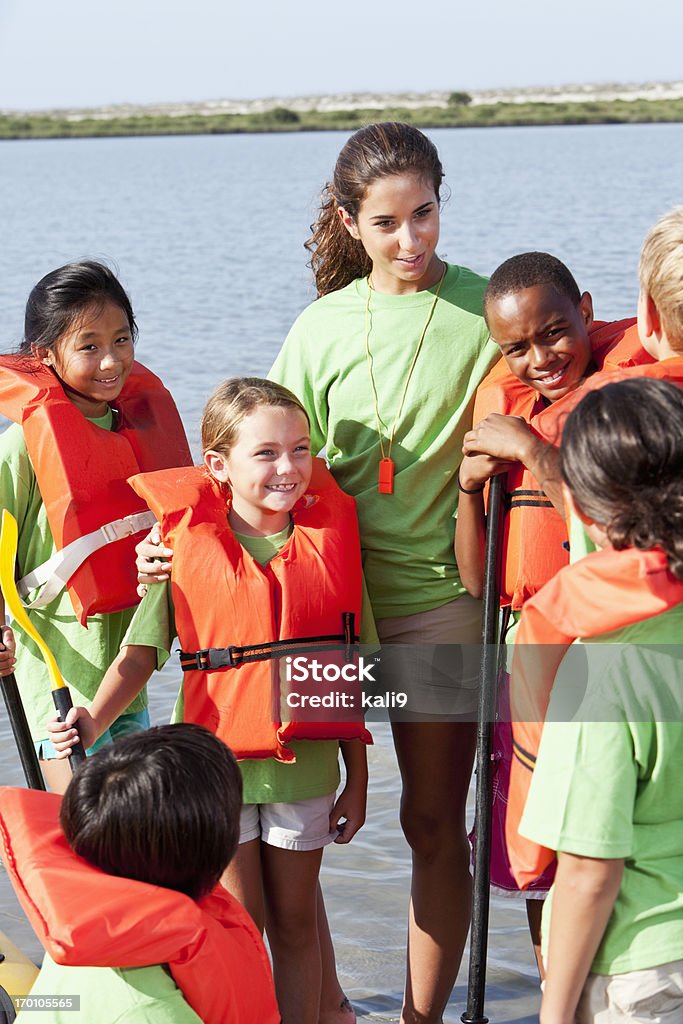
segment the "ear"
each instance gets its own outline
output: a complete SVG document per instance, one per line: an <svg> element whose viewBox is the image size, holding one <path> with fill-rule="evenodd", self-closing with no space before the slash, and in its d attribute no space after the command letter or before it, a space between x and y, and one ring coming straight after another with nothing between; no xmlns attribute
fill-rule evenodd
<svg viewBox="0 0 683 1024"><path fill-rule="evenodd" d="M586 328L590 329L594 321L593 304L592 296L589 292L585 291L581 296L579 303L579 309L583 318Z"/></svg>
<svg viewBox="0 0 683 1024"><path fill-rule="evenodd" d="M650 295L641 291L639 298L638 309L638 327L647 338L661 334L661 320L658 309Z"/></svg>
<svg viewBox="0 0 683 1024"><path fill-rule="evenodd" d="M566 520L568 525L570 515L574 515L582 522L589 537L599 548L609 547L610 543L604 526L598 523L587 515L580 507L575 500L570 490L563 480L562 487L563 499L566 512Z"/></svg>
<svg viewBox="0 0 683 1024"><path fill-rule="evenodd" d="M354 239L360 240L360 235L354 219L343 207L338 207L338 214L345 228Z"/></svg>
<svg viewBox="0 0 683 1024"><path fill-rule="evenodd" d="M586 526L592 525L593 521L583 512L576 502L567 484L563 480L562 485L562 490L563 500L568 519L570 514L575 516Z"/></svg>
<svg viewBox="0 0 683 1024"><path fill-rule="evenodd" d="M33 345L31 351L34 358L38 361L47 366L56 366L54 350L43 346Z"/></svg>
<svg viewBox="0 0 683 1024"><path fill-rule="evenodd" d="M221 483L230 484L228 471L227 460L225 456L213 450L209 450L204 455L204 463L207 468L214 479Z"/></svg>

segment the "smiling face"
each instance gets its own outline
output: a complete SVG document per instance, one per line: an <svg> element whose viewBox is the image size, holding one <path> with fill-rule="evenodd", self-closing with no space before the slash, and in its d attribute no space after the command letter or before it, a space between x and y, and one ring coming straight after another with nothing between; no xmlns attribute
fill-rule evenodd
<svg viewBox="0 0 683 1024"><path fill-rule="evenodd" d="M271 536L283 530L289 522L289 512L306 491L312 472L309 425L303 412L294 407L269 406L263 405L256 408L240 422L236 439L227 456L211 450L205 453L205 462L215 479L230 486L233 498L228 519L232 528L238 532L254 535Z"/></svg>
<svg viewBox="0 0 683 1024"><path fill-rule="evenodd" d="M125 313L120 307L109 301L80 315L51 349L36 348L36 354L43 363L54 368L61 380L70 389L69 398L83 414L91 418L103 416L111 403L117 399L133 366L134 352L132 332Z"/></svg>
<svg viewBox="0 0 683 1024"><path fill-rule="evenodd" d="M368 187L355 219L343 208L338 211L345 226L353 238L359 239L372 262L372 284L377 291L392 294L405 294L429 288L439 281L444 268L435 251L439 236L439 203L432 183L418 174L406 173L379 178Z"/></svg>
<svg viewBox="0 0 683 1024"><path fill-rule="evenodd" d="M592 351L588 330L593 321L591 296L585 291L577 305L550 285L537 285L488 300L486 311L487 322L492 337L500 347L509 368L514 376L530 386L550 402L554 402L575 389L585 377L592 358Z"/></svg>

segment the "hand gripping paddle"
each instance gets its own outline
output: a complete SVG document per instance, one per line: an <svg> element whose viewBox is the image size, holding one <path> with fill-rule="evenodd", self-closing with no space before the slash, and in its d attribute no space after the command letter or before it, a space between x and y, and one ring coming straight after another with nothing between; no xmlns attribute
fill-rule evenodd
<svg viewBox="0 0 683 1024"><path fill-rule="evenodd" d="M52 696L59 718L63 721L72 706L71 695L62 677L52 653L31 622L22 604L17 591L14 574L18 537L18 528L15 518L7 510L3 510L0 537L0 585L7 605L14 619L34 641L38 647L46 663L53 686ZM72 771L86 758L81 744L75 744L70 755Z"/></svg>

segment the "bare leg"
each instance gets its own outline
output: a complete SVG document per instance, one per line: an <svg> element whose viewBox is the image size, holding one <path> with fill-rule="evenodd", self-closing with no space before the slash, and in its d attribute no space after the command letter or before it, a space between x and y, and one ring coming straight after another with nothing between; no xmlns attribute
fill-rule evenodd
<svg viewBox="0 0 683 1024"><path fill-rule="evenodd" d="M406 993L401 1021L405 1024L439 1024L457 975L469 927L471 910L471 878L469 868L469 848L465 825L465 808L476 743L476 724L468 722L406 722L393 724L394 740L402 778L401 825L412 852L412 877L408 937Z"/></svg>
<svg viewBox="0 0 683 1024"><path fill-rule="evenodd" d="M538 899L526 899L526 905L527 917L532 943L541 981L545 980L545 973L541 953L541 919L544 900Z"/></svg>
<svg viewBox="0 0 683 1024"><path fill-rule="evenodd" d="M318 1024L356 1024L356 1015L351 1004L344 994L337 975L335 953L330 931L321 886L318 882L317 893L317 922L321 959L322 972L320 1009Z"/></svg>
<svg viewBox="0 0 683 1024"><path fill-rule="evenodd" d="M41 759L39 763L48 787L53 792L59 794L63 794L68 786L72 776L71 766L69 761L65 759L52 758L50 759Z"/></svg>
<svg viewBox="0 0 683 1024"><path fill-rule="evenodd" d="M317 923L317 887L322 850L294 851L263 844L261 849L266 910L266 928L273 960L273 972L278 1003L283 1024L317 1024L320 1007L321 979L321 962Z"/></svg>
<svg viewBox="0 0 683 1024"><path fill-rule="evenodd" d="M238 846L236 854L221 877L221 883L245 908L259 929L263 933L265 922L264 894L261 873L261 840L256 838Z"/></svg>

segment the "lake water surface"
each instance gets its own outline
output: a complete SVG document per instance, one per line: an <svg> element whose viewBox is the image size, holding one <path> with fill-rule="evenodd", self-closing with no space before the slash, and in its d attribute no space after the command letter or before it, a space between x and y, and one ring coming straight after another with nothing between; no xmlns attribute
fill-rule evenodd
<svg viewBox="0 0 683 1024"><path fill-rule="evenodd" d="M237 374L266 374L293 319L314 294L302 244L314 214L319 187L330 174L345 133L0 142L0 352L12 349L21 340L23 309L28 292L41 276L60 264L89 255L114 261L131 296L140 328L139 357L163 378L175 395L194 448L198 450L198 422L205 399L221 378ZM659 215L682 201L683 127L679 125L606 126L443 130L429 132L440 150L451 195L443 209L440 256L487 274L512 253L534 249L553 252L570 266L581 288L592 291L597 318L614 319L636 313L638 252L646 230ZM404 925L409 893L410 859L398 825L398 773L388 730L380 724L370 756L370 796L367 825L348 848L328 848L322 873L342 981L351 1000L373 1020L397 1020L404 974ZM493 898L487 1011L492 1021L522 1024L537 1019L538 993L522 902ZM0 927L36 959L41 947L19 909L4 874L0 873ZM150 686L154 721L166 721L178 686L178 670L171 664ZM23 784L4 708L0 708L0 783ZM457 1022L465 1004L466 964L444 1020Z"/></svg>

